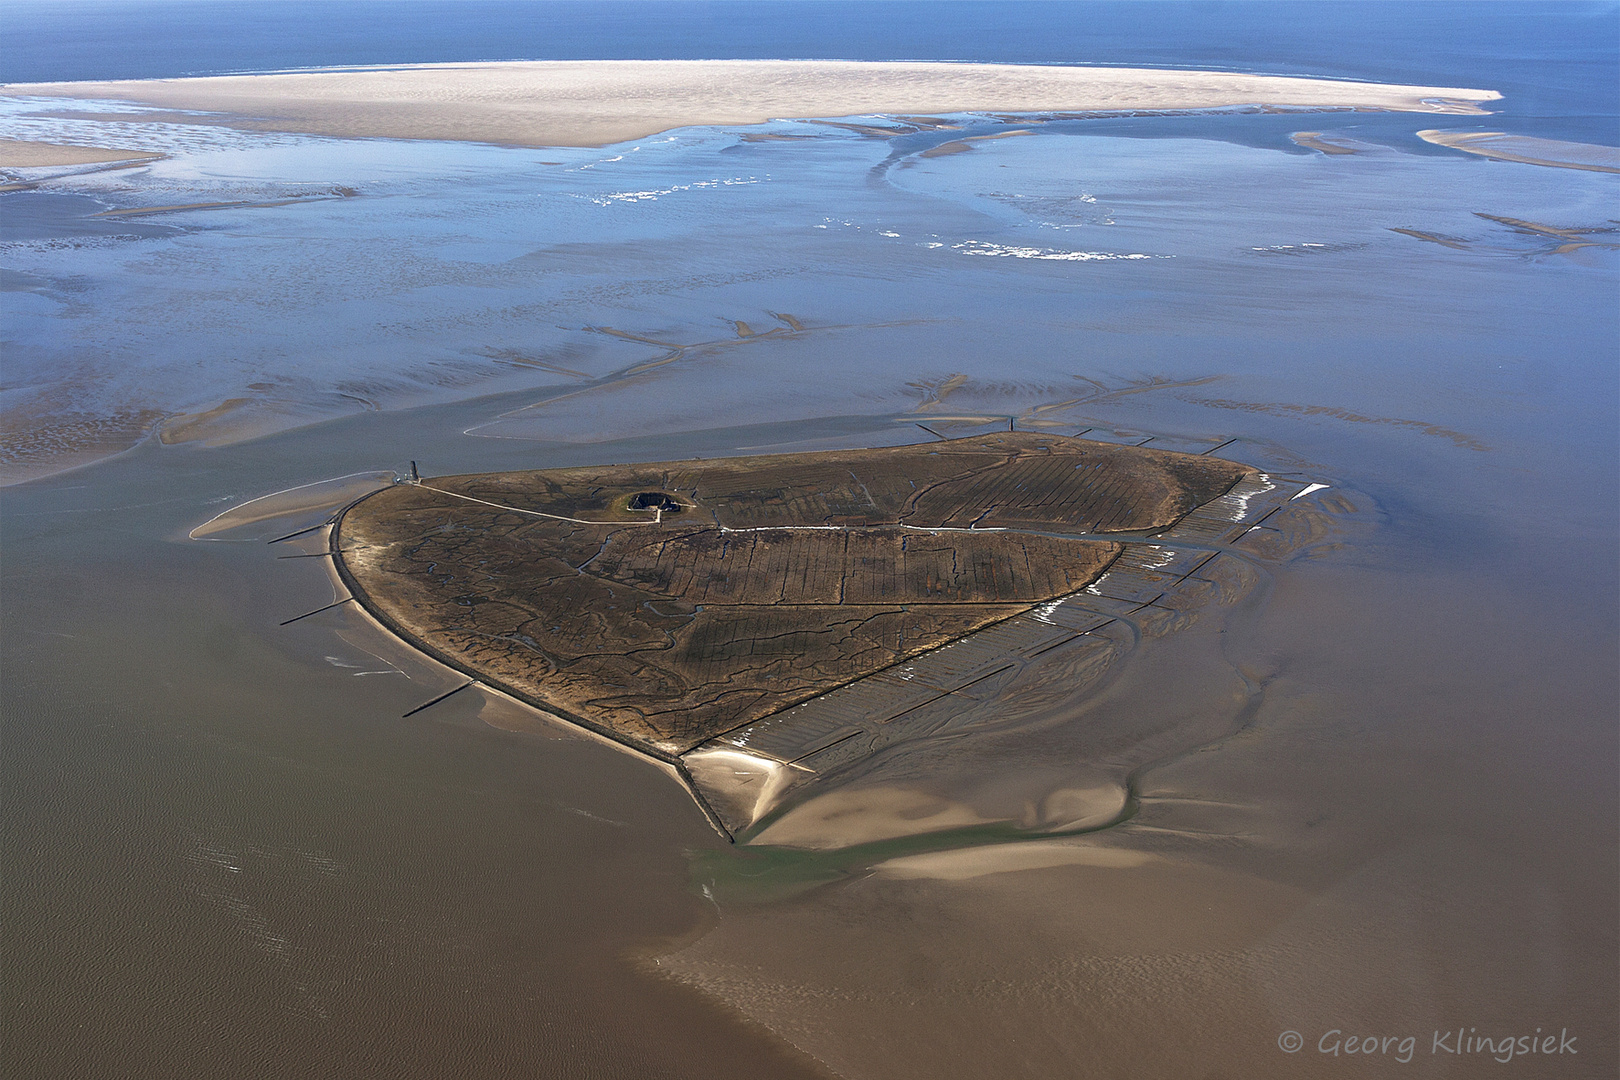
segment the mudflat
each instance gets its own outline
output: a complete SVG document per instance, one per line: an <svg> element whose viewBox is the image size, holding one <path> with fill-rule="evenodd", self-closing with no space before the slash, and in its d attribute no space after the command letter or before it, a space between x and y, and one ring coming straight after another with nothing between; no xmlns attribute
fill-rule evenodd
<svg viewBox="0 0 1620 1080"><path fill-rule="evenodd" d="M1009 433L893 448L450 477L395 485L360 501L343 515L332 534L332 550L344 580L367 609L412 643L481 680L640 750L667 756L1079 589L1098 578L1122 550L1106 536L1162 529L1231 488L1249 469L1225 460L1047 435Z"/></svg>
<svg viewBox="0 0 1620 1080"><path fill-rule="evenodd" d="M339 136L453 140L521 145L599 146L691 125L760 123L770 119L952 112L1068 112L1199 109L1253 105L1306 108L1347 108L1444 113L1479 113L1481 104L1501 97L1496 91L1198 71L957 63L745 60L628 61L612 60L409 65L398 67L153 80L11 84L6 93L136 102L160 108L231 114L233 127ZM217 115L198 117L198 123L219 123Z"/></svg>

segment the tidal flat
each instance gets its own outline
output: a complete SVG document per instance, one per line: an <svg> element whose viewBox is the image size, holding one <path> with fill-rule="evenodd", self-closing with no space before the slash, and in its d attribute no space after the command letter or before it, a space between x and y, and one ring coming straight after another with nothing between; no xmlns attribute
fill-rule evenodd
<svg viewBox="0 0 1620 1080"><path fill-rule="evenodd" d="M1617 432L1614 175L1467 156L1416 137L1433 118L1358 112L1062 119L972 114L684 128L596 150L355 139L130 120L64 118L62 101L10 101L0 123L8 138L150 149L160 160L19 170L3 205L7 424L3 589L9 1059L36 1075L334 1075L361 1060L378 1074L963 1077L998 1075L1341 1075L1343 1059L1278 1050L1281 1032L1570 1029L1582 1041L1557 1076L1612 1076L1615 1064ZM895 446L1010 429L1221 455L1291 481L1292 515L1254 529L1199 603L1140 630L1104 679L1077 662L947 703L979 726L946 757L897 754L736 847L716 835L678 784L652 766L481 690L414 711L461 681L340 607L289 622L343 598L312 544L275 543L419 464L436 476ZM1476 1060L1360 1061L1367 1075L1475 1076ZM1332 155L1289 140L1304 128L1370 151Z"/></svg>

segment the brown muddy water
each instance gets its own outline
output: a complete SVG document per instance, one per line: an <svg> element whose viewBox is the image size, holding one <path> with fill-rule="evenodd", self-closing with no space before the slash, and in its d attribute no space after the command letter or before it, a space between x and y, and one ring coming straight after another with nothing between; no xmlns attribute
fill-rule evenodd
<svg viewBox="0 0 1620 1080"><path fill-rule="evenodd" d="M1207 139L1116 139L1059 124L948 155L830 127L818 139L752 142L715 130L626 154L567 151L568 176L523 151L268 139L76 183L102 208L270 197L286 186L353 186L361 197L161 218L170 231L95 232L72 200L9 213L6 392L40 425L154 409L199 433L7 488L2 502L5 1059L14 1076L84 1076L1609 1077L1616 1067L1617 261L1602 244L1570 251L1503 218L1606 236L1614 177L1399 151L1328 156ZM356 473L431 475L911 442L1007 424L1126 441L1185 440L1316 489L1292 526L1244 541L1240 587L1161 633L1147 626L1104 680L1035 678L963 707L985 723L919 753L898 752L799 805L747 844L726 845L677 783L651 765L475 690L404 716L458 682L342 607L281 626L342 596L308 543L265 543L328 512L291 494L229 531L191 530L262 495ZM1334 116L1276 128L1370 138ZM1104 828L1086 813L1121 792Z"/></svg>

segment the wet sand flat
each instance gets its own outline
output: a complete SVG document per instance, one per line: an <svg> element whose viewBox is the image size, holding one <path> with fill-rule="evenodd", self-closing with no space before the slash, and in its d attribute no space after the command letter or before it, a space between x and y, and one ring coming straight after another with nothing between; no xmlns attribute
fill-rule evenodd
<svg viewBox="0 0 1620 1080"><path fill-rule="evenodd" d="M238 114L240 127L338 136L458 140L520 145L598 146L698 124L755 124L774 118L847 116L889 113L1022 112L1216 108L1245 105L1468 113L1501 96L1492 90L1351 82L1214 72L979 64L705 60L701 61L607 61L441 64L374 69L157 80L16 84L5 87L7 93L129 101L164 108Z"/></svg>
<svg viewBox="0 0 1620 1080"><path fill-rule="evenodd" d="M1620 173L1620 148L1494 132L1451 132L1435 129L1416 132L1424 141L1497 160L1587 171Z"/></svg>
<svg viewBox="0 0 1620 1080"><path fill-rule="evenodd" d="M0 167L17 168L59 167L130 160L155 159L163 155L138 150L103 147L68 145L13 139L0 139Z"/></svg>

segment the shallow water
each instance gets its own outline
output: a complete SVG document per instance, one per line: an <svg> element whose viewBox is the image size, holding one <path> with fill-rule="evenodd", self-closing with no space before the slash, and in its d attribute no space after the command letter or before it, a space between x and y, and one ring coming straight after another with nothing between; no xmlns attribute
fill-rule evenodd
<svg viewBox="0 0 1620 1080"><path fill-rule="evenodd" d="M7 1056L30 1074L809 1075L822 1066L852 1076L1117 1075L1340 1075L1353 1064L1316 1049L1324 1032L1416 1036L1415 1058L1356 1057L1364 1075L1483 1075L1502 1065L1431 1052L1431 1031L1462 1026L1493 1036L1569 1029L1581 1042L1547 1076L1612 1076L1615 1059L1617 344L1615 232L1577 249L1497 219L1610 229L1617 178L1443 153L1410 135L1434 118L1314 115L1053 123L944 157L918 156L964 131L879 138L803 122L764 129L811 140L744 142L735 130L697 129L597 152L182 133L173 159L7 195L6 296L6 409L57 433L13 460L55 461L63 417L223 412L107 461L6 489L4 530ZM650 765L472 691L401 718L457 682L341 609L278 625L341 597L307 547L263 541L323 519L341 492L421 463L424 475L909 441L1011 422L1121 439L1237 440L1221 453L1327 485L1335 502L1308 547L1255 547L1263 578L1237 610L1143 642L1101 691L806 805L785 845L725 846L677 784ZM1077 806L1124 775L1134 802L1125 823L1039 842L1020 827L1065 791ZM1287 142L1297 129L1356 137L1380 149L1327 157ZM103 209L241 200L283 204L92 220ZM944 831L902 837L872 822L933 815ZM971 135L1028 128L969 117ZM1306 1036L1296 1057L1276 1049L1283 1030Z"/></svg>

